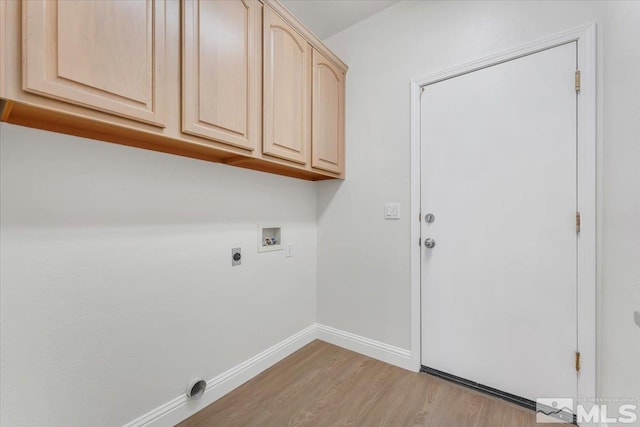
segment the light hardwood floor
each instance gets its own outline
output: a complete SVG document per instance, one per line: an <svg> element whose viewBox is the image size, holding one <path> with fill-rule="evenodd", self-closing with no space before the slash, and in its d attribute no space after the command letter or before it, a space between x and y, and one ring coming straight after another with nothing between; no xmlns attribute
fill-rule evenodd
<svg viewBox="0 0 640 427"><path fill-rule="evenodd" d="M544 426L535 422L535 413L423 373L413 373L330 344L316 340L181 423L179 427L225 426L277 427L290 426L378 426L401 427L407 426L470 427L509 427Z"/></svg>

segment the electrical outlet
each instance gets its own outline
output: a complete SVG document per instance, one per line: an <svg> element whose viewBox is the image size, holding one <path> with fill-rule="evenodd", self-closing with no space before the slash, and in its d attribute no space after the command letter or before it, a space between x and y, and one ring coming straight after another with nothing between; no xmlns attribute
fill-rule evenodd
<svg viewBox="0 0 640 427"><path fill-rule="evenodd" d="M285 248L285 253L286 257L291 257L293 256L292 249L292 244L288 242Z"/></svg>
<svg viewBox="0 0 640 427"><path fill-rule="evenodd" d="M241 264L241 248L234 248L231 250L232 254L232 266L242 265Z"/></svg>

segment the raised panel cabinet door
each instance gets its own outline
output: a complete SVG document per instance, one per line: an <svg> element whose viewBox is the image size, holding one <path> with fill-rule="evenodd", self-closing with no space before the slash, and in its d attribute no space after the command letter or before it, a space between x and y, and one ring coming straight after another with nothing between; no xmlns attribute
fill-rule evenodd
<svg viewBox="0 0 640 427"><path fill-rule="evenodd" d="M264 9L264 97L263 114L264 118L263 153L303 164L309 164L310 120L310 95L311 89L310 78L311 48L306 40L281 18L268 8Z"/></svg>
<svg viewBox="0 0 640 427"><path fill-rule="evenodd" d="M313 50L313 82L312 105L312 167L341 174L344 170L344 87L345 80L344 74L318 51Z"/></svg>
<svg viewBox="0 0 640 427"><path fill-rule="evenodd" d="M261 32L262 4L254 0L232 0L222 1L200 0L184 0L183 5L183 16L182 131L186 133L251 150L256 148L261 138L260 122L261 118Z"/></svg>
<svg viewBox="0 0 640 427"><path fill-rule="evenodd" d="M163 127L165 123L164 90L165 44L165 0L30 0L22 2L23 12L23 90L44 96Z"/></svg>

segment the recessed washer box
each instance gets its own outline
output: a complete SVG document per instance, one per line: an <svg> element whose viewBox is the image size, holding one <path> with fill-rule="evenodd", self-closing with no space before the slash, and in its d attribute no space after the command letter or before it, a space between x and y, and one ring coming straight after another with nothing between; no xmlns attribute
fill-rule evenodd
<svg viewBox="0 0 640 427"><path fill-rule="evenodd" d="M284 249L283 238L283 230L281 226L277 225L258 225L258 252L262 252L282 250Z"/></svg>

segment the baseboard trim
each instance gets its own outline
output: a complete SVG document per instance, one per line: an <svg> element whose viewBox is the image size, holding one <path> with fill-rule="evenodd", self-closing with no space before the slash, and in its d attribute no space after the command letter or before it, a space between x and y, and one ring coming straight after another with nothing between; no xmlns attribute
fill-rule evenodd
<svg viewBox="0 0 640 427"><path fill-rule="evenodd" d="M317 338L321 340L367 356L408 370L415 371L411 358L411 352L407 350L354 334L321 324L317 324Z"/></svg>
<svg viewBox="0 0 640 427"><path fill-rule="evenodd" d="M157 427L172 426L194 414L205 407L288 356L317 338L317 327L315 323L240 364L208 381L206 390L202 398L196 401L189 400L184 396L180 396L128 423L123 427Z"/></svg>
<svg viewBox="0 0 640 427"><path fill-rule="evenodd" d="M204 394L201 399L194 401L188 400L184 395L177 397L128 423L123 427L163 427L173 426L207 406L316 339L324 341L364 355L405 369L414 371L410 351L324 325L316 323L310 326L238 365L209 380Z"/></svg>

